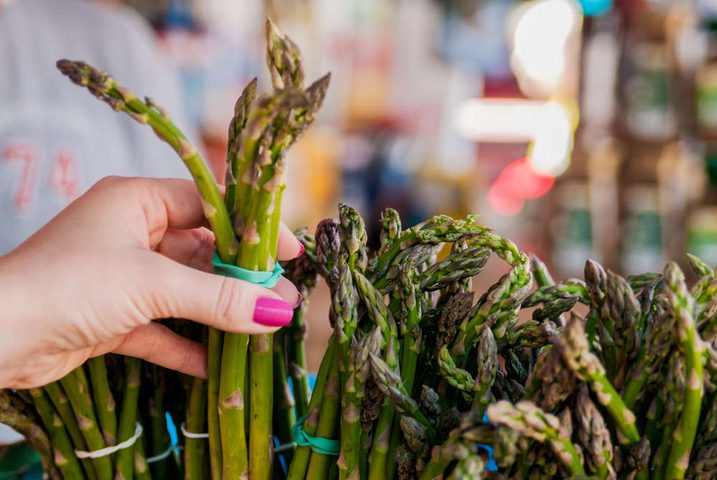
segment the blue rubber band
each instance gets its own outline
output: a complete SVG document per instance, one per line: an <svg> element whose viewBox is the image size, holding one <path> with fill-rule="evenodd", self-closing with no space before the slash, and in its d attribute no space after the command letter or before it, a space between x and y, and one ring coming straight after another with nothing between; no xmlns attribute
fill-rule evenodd
<svg viewBox="0 0 717 480"><path fill-rule="evenodd" d="M478 443L478 448L486 452L488 456L488 462L486 465L486 470L493 472L498 472L498 466L495 460L493 448L486 444ZM489 417L484 413L482 421L485 423L490 423Z"/></svg>
<svg viewBox="0 0 717 480"><path fill-rule="evenodd" d="M314 452L325 455L334 456L338 456L340 452L340 441L336 440L319 437L313 437L306 433L306 431L302 428L306 417L301 417L292 427L292 435L295 443L300 446L309 446Z"/></svg>
<svg viewBox="0 0 717 480"><path fill-rule="evenodd" d="M221 275L245 281L266 288L272 288L276 285L284 271L284 270L278 262L275 263L273 271L255 271L228 264L222 262L217 253L215 252L214 257L211 263L214 267L214 272Z"/></svg>

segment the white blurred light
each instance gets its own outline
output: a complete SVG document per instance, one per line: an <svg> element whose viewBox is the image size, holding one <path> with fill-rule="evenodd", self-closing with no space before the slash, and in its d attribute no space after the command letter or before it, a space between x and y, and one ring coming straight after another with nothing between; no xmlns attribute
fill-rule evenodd
<svg viewBox="0 0 717 480"><path fill-rule="evenodd" d="M460 135L474 141L511 142L520 142L531 141L535 135L536 124L543 114L544 102L506 99L471 99L463 102L458 108L453 121Z"/></svg>
<svg viewBox="0 0 717 480"><path fill-rule="evenodd" d="M454 118L454 123L459 134L472 141L496 142L512 143L517 142L531 142L531 151L527 160L534 171L544 175L557 176L564 172L569 164L573 138L573 130L570 112L558 102L545 102L503 99L470 99L460 105Z"/></svg>
<svg viewBox="0 0 717 480"><path fill-rule="evenodd" d="M555 90L559 85L565 71L566 57L566 44L571 35L581 24L581 14L572 0L536 0L525 5L518 10L514 19L513 44L511 63L517 75L535 83L544 89Z"/></svg>
<svg viewBox="0 0 717 480"><path fill-rule="evenodd" d="M553 101L544 105L542 115L536 126L532 151L528 158L529 165L538 173L551 176L557 176L563 173L569 165L573 139L571 122L569 114L563 106Z"/></svg>

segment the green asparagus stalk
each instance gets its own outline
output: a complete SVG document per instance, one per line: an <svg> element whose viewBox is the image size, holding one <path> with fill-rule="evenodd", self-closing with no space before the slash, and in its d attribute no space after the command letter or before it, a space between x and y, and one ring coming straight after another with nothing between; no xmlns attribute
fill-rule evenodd
<svg viewBox="0 0 717 480"><path fill-rule="evenodd" d="M148 409L150 429L150 438L151 456L160 455L168 449L170 445L170 439L167 433L165 414L165 392L166 388L164 371L153 365L149 366L152 391L148 399ZM153 463L150 468L152 476L158 480L169 479L169 462L165 459Z"/></svg>
<svg viewBox="0 0 717 480"><path fill-rule="evenodd" d="M60 417L66 429L75 448L79 450L86 450L87 446L74 413L64 392L59 382L54 382L43 386L44 394L49 398ZM79 460L88 479L97 479L97 474L90 458Z"/></svg>
<svg viewBox="0 0 717 480"><path fill-rule="evenodd" d="M699 424L704 382L703 375L703 351L702 342L696 330L691 299L684 281L684 276L675 263L669 263L664 272L665 284L664 290L667 296L672 299L671 304L674 308L673 313L677 321L678 333L684 357L686 381L684 392L683 408L678 425L673 435L674 441L668 457L665 479L683 479L689 464L690 455Z"/></svg>
<svg viewBox="0 0 717 480"><path fill-rule="evenodd" d="M341 404L340 393L339 362L340 350L337 345L336 357L330 367L323 392L323 396L316 426L315 436L323 438L333 438L340 415L340 408ZM307 471L306 478L327 478L331 464L336 464L333 457L316 452L312 452L310 458Z"/></svg>
<svg viewBox="0 0 717 480"><path fill-rule="evenodd" d="M206 205L205 214L215 235L217 250L225 263L233 263L238 251L238 245L222 196L210 170L197 151L187 138L173 123L165 111L148 98L142 101L136 95L107 74L83 62L62 59L57 62L57 68L74 83L87 88L94 96L110 105L115 111L122 111L138 122L150 126L158 137L170 145L184 162L191 174Z"/></svg>
<svg viewBox="0 0 717 480"><path fill-rule="evenodd" d="M125 357L125 383L118 428L118 440L121 442L125 441L132 437L135 431L138 415L137 411L140 385L140 376L141 364L139 360L131 357ZM121 450L117 454L116 469L115 480L131 480L134 476L134 448L126 448ZM141 443L141 438L134 444Z"/></svg>
<svg viewBox="0 0 717 480"><path fill-rule="evenodd" d="M33 449L39 453L42 463L44 469L52 480L60 480L60 472L55 464L53 447L50 437L37 421L37 419L31 417L23 412L13 404L12 393L8 390L0 390L0 423L7 425L23 435Z"/></svg>
<svg viewBox="0 0 717 480"><path fill-rule="evenodd" d="M565 363L558 348L553 347L546 350L537 357L536 363L526 382L526 399L532 401L545 411L553 411L573 394L577 386L575 377Z"/></svg>
<svg viewBox="0 0 717 480"><path fill-rule="evenodd" d="M221 374L221 352L225 333L212 328L208 328L207 361L207 419L208 445L211 479L220 479L223 471L223 459L220 412L221 408L220 398L228 398L222 395L220 382ZM240 446L236 445L235 449Z"/></svg>
<svg viewBox="0 0 717 480"><path fill-rule="evenodd" d="M310 400L307 413L303 427L307 434L313 436L317 436L317 429L323 403L327 387L334 387L328 384L330 372L336 364L336 345L332 338L330 341L319 368L317 375L315 387ZM306 477L312 451L309 446L299 446L296 451L287 476L287 480L301 480L309 477Z"/></svg>
<svg viewBox="0 0 717 480"><path fill-rule="evenodd" d="M387 363L379 357L375 355L369 356L372 373L379 387L383 392L393 403L397 411L403 415L407 415L417 420L426 431L430 439L435 438L436 433L435 428L421 410L417 402L408 394L403 385L399 374L391 369Z"/></svg>
<svg viewBox="0 0 717 480"><path fill-rule="evenodd" d="M608 479L615 480L617 477L612 464L613 460L613 446L609 431L601 414L590 398L587 389L583 387L578 390L576 402L575 417L577 421L577 436L586 454L588 463L601 480Z"/></svg>
<svg viewBox="0 0 717 480"><path fill-rule="evenodd" d="M291 429L296 421L296 417L294 409L294 398L289 386L286 360L285 343L286 338L285 331L281 331L274 335L274 348L273 353L274 357L273 361L274 371L273 377L275 398L274 399L274 432L279 441L280 446L292 444L292 436ZM289 464L293 456L293 450L289 448L283 452L283 456L286 462Z"/></svg>
<svg viewBox="0 0 717 480"><path fill-rule="evenodd" d="M454 282L458 281L478 275L485 265L490 255L490 251L483 248L478 247L474 248L469 248L453 254L449 255L446 259L431 266L422 273L416 282L422 291L430 291L439 290Z"/></svg>
<svg viewBox="0 0 717 480"><path fill-rule="evenodd" d="M54 451L53 463L60 471L65 479L83 478L82 468L75 454L69 437L59 416L55 411L42 389L37 388L30 391L34 401L37 411L45 426Z"/></svg>
<svg viewBox="0 0 717 480"><path fill-rule="evenodd" d="M106 446L98 425L89 391L89 385L83 369L79 367L60 380L61 384L75 415L76 421L85 440L85 444L90 451L100 450ZM110 478L112 474L112 462L108 456L91 459L98 477L99 478Z"/></svg>
<svg viewBox="0 0 717 480"><path fill-rule="evenodd" d="M606 377L604 368L597 358L589 349L587 336L583 328L581 321L578 317L573 316L568 322L559 340L559 345L564 361L575 375L582 380L589 383L591 388L595 393L599 402L610 414L618 429L625 437L627 444L635 443L640 439L635 423L635 414L627 407L618 393Z"/></svg>
<svg viewBox="0 0 717 480"><path fill-rule="evenodd" d="M517 319L517 313L532 286L532 275L528 256L519 251L513 242L491 233L485 232L470 240L473 246L489 249L513 267L510 272L502 277L498 284L481 298L474 308L469 317L461 325L451 352L455 358L459 359L459 365L464 363L469 350L480 332L483 325L487 323L491 326L496 339L502 339L514 324Z"/></svg>
<svg viewBox="0 0 717 480"><path fill-rule="evenodd" d="M585 473L582 461L575 446L571 441L569 437L565 435L558 419L554 416L546 413L530 402L522 401L515 405L505 401L500 401L488 407L488 415L492 422L509 427L523 435L540 442L548 443L558 458L572 475L584 475Z"/></svg>
<svg viewBox="0 0 717 480"><path fill-rule="evenodd" d="M201 433L205 431L207 422L204 414L207 404L207 397L206 382L198 378L193 378L190 390L185 424L187 431L195 433ZM185 437L184 444L184 460L185 480L202 480L207 478L205 458L207 440L199 438L189 438Z"/></svg>
<svg viewBox="0 0 717 480"><path fill-rule="evenodd" d="M352 346L349 359L350 363L345 376L342 380L342 409L340 425L341 437L341 452L338 460L339 474L340 478L354 479L366 477L367 472L361 470L359 459L362 453L361 448L361 408L365 390L365 385L369 372L369 366L368 359L370 354L378 354L380 350L381 338L380 329L377 328L370 334L365 335L361 342Z"/></svg>
<svg viewBox="0 0 717 480"><path fill-rule="evenodd" d="M142 442L138 440L138 442L134 445L133 449L134 463L134 477L138 480L151 480L152 477L149 466L147 462L146 456Z"/></svg>
<svg viewBox="0 0 717 480"><path fill-rule="evenodd" d="M559 299L567 299L574 298L581 303L586 304L590 303L589 294L585 282L579 279L569 279L554 285L540 285L538 289L529 296L523 303L524 308L534 306L540 303L546 303L555 301Z"/></svg>
<svg viewBox="0 0 717 480"><path fill-rule="evenodd" d="M309 298L316 284L317 277L316 262L316 243L314 238L302 230L295 233L302 243L305 250L302 256L288 263L285 275L297 288L303 300L300 306L295 309L291 324L285 328L287 338L286 347L287 352L288 372L294 388L294 395L296 406L296 416L301 417L306 414L310 395L305 347L306 327L304 319L309 306Z"/></svg>
<svg viewBox="0 0 717 480"><path fill-rule="evenodd" d="M388 208L381 213L380 221L381 225L380 242L380 247L378 253L380 255L384 254L386 251L396 240L400 236L402 229L401 221L399 213L395 210L391 208Z"/></svg>
<svg viewBox="0 0 717 480"><path fill-rule="evenodd" d="M383 338L383 345L385 362L389 371L398 367L397 351L397 329L391 313L385 303L382 295L365 276L358 272L354 272L354 280L359 293L367 308L369 316L381 330ZM375 431L373 444L369 457L369 478L385 478L388 473L387 469L390 454L389 450L393 420L393 406L389 398L385 398Z"/></svg>
<svg viewBox="0 0 717 480"><path fill-rule="evenodd" d="M117 421L115 411L116 405L109 386L106 366L104 357L100 356L91 359L87 362L89 369L94 402L97 410L97 415L103 436L107 445L114 445L116 442L117 428Z"/></svg>
<svg viewBox="0 0 717 480"><path fill-rule="evenodd" d="M479 224L477 216L471 215L462 220L456 220L444 215L439 215L409 229L400 231L393 241L386 245L384 251L372 260L367 271L369 278L373 281L376 288L380 290L386 288L389 282L385 277L391 266L396 260L400 253L407 250L416 245L436 245L446 242L454 242L464 238L472 239L477 235L487 231L485 227Z"/></svg>

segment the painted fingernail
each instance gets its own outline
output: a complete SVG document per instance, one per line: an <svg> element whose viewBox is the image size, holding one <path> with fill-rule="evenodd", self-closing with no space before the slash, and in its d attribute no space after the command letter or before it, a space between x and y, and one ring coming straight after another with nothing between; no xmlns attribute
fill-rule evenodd
<svg viewBox="0 0 717 480"><path fill-rule="evenodd" d="M286 325L291 321L293 313L293 308L289 303L270 297L262 297L257 300L254 308L253 321L258 324L273 327L278 327Z"/></svg>
<svg viewBox="0 0 717 480"><path fill-rule="evenodd" d="M304 243L299 243L299 248L300 246L299 252L297 256L298 257L302 256L305 252L305 248L303 244Z"/></svg>
<svg viewBox="0 0 717 480"><path fill-rule="evenodd" d="M301 306L303 302L304 299L302 294L298 292L297 293L297 299L294 304L292 308L295 310Z"/></svg>

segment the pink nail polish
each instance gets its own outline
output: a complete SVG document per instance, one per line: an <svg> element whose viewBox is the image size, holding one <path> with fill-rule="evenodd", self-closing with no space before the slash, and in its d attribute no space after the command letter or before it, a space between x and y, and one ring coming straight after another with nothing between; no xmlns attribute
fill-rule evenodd
<svg viewBox="0 0 717 480"><path fill-rule="evenodd" d="M290 323L293 313L292 306L288 303L274 298L266 297L262 297L257 300L254 308L253 321L258 324L273 327L279 327Z"/></svg>
<svg viewBox="0 0 717 480"><path fill-rule="evenodd" d="M300 248L297 257L298 257L302 256L305 252L305 248L303 244L304 243L299 243Z"/></svg>

